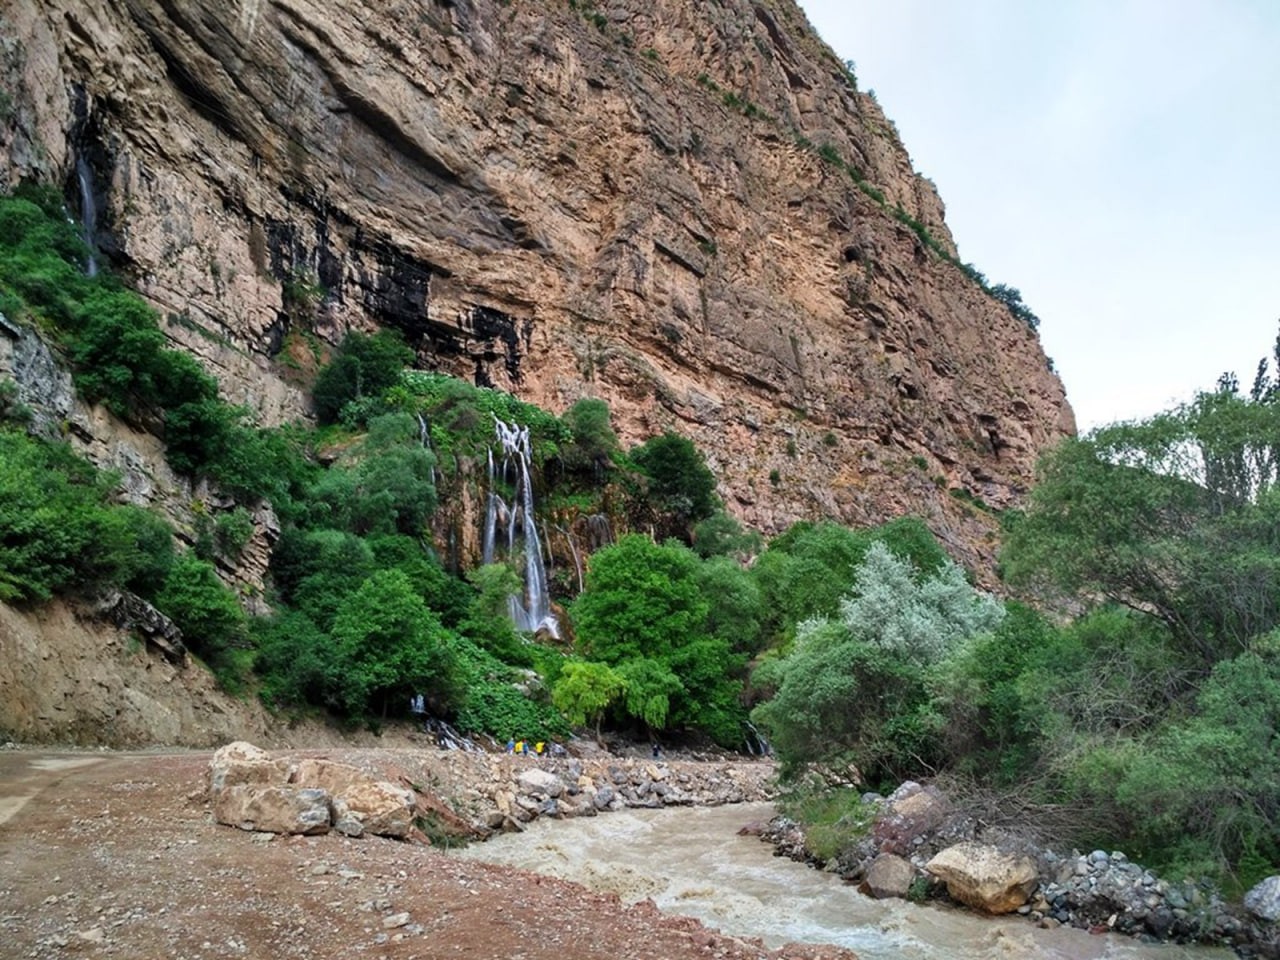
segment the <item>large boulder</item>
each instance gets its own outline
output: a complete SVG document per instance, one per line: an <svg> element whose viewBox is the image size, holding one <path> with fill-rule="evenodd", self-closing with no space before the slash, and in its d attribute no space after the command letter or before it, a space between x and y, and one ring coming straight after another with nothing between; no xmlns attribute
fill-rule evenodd
<svg viewBox="0 0 1280 960"><path fill-rule="evenodd" d="M872 862L859 889L863 892L877 899L896 898L905 898L915 877L915 869L907 859L891 854L880 854Z"/></svg>
<svg viewBox="0 0 1280 960"><path fill-rule="evenodd" d="M245 830L290 834L324 834L330 830L329 794L319 789L301 789L285 786L266 786L255 784L237 784L217 791L214 798L214 815L218 822L238 827Z"/></svg>
<svg viewBox="0 0 1280 960"><path fill-rule="evenodd" d="M1280 876L1272 876L1263 880L1247 892L1243 902L1245 908L1256 917L1267 922L1273 922L1280 918Z"/></svg>
<svg viewBox="0 0 1280 960"><path fill-rule="evenodd" d="M384 781L366 781L353 785L342 793L331 798L334 829L348 836L357 837L367 834L404 839L412 829L415 799L411 791Z"/></svg>
<svg viewBox="0 0 1280 960"><path fill-rule="evenodd" d="M283 760L275 760L265 751L245 741L235 741L220 748L214 753L210 765L210 788L215 797L226 788L242 785L284 784L289 780L290 764Z"/></svg>
<svg viewBox="0 0 1280 960"><path fill-rule="evenodd" d="M534 768L521 771L517 779L520 789L525 793L554 798L558 797L565 791L565 785L557 775L541 769Z"/></svg>
<svg viewBox="0 0 1280 960"><path fill-rule="evenodd" d="M932 834L946 819L948 805L942 795L934 787L925 787L913 781L906 781L887 798L884 811L878 816L872 830L878 851L905 856Z"/></svg>
<svg viewBox="0 0 1280 960"><path fill-rule="evenodd" d="M1037 884L1037 870L1030 858L1007 854L991 845L974 842L966 842L947 848L930 860L925 869L945 882L950 896L959 902L991 914L1009 913L1023 905Z"/></svg>
<svg viewBox="0 0 1280 960"><path fill-rule="evenodd" d="M417 800L411 790L391 783L376 781L355 767L322 759L303 759L293 763L275 758L253 745L240 740L216 751L209 767L215 817L219 822L248 829L284 833L323 833L333 826L347 836L357 837L370 834L400 838L410 835Z"/></svg>

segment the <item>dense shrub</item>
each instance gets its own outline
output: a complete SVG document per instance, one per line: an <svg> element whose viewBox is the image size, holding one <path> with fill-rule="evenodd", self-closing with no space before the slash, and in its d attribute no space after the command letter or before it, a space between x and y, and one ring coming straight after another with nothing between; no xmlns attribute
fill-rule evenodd
<svg viewBox="0 0 1280 960"><path fill-rule="evenodd" d="M320 370L312 390L312 396L317 416L321 423L336 423L345 405L366 397L376 398L397 382L403 369L413 361L413 353L394 330L382 330L372 335L352 331L344 338L333 359Z"/></svg>
<svg viewBox="0 0 1280 960"><path fill-rule="evenodd" d="M206 661L223 680L233 685L247 666L238 652L250 650L247 618L236 597L220 580L211 564L187 553L175 560L155 598L155 605L181 628L187 646Z"/></svg>
<svg viewBox="0 0 1280 960"><path fill-rule="evenodd" d="M62 445L42 442L12 431L0 430L0 600L44 600L57 593L90 591L109 586L132 586L145 593L152 593L172 558L172 541L162 523L144 510L111 504L117 478L100 472Z"/></svg>
<svg viewBox="0 0 1280 960"><path fill-rule="evenodd" d="M688 549L674 542L659 546L644 536L632 534L595 554L587 579L587 589L570 610L581 655L612 666L627 684L622 702L626 714L653 729L690 726L703 730L722 742L737 744L745 716L740 704L742 659L733 654L727 642L708 633L710 606L698 583L699 558Z"/></svg>
<svg viewBox="0 0 1280 960"><path fill-rule="evenodd" d="M630 452L631 459L647 479L646 502L661 537L672 536L686 541L690 538L693 525L712 515L718 504L715 492L716 482L702 455L691 441L678 434L668 431L641 444Z"/></svg>
<svg viewBox="0 0 1280 960"><path fill-rule="evenodd" d="M457 668L447 633L402 572L393 570L374 572L337 609L330 634L334 645L329 682L336 702L351 717L386 716L418 692L430 696L437 709L447 709L459 695Z"/></svg>
<svg viewBox="0 0 1280 960"><path fill-rule="evenodd" d="M1004 612L997 603L969 587L953 564L920 581L910 561L896 557L882 542L874 542L857 571L853 593L841 601L840 617L808 620L799 627L792 653L764 669L762 680L777 684L777 696L755 708L752 717L771 731L776 752L790 770L808 761L848 760L856 764L870 783L905 776L939 755L943 722L929 695L928 672L960 648L965 640L996 628Z"/></svg>

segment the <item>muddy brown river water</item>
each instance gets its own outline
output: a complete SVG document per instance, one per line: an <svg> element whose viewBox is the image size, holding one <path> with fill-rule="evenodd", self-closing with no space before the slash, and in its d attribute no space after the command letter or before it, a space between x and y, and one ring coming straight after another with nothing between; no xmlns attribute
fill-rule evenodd
<svg viewBox="0 0 1280 960"><path fill-rule="evenodd" d="M865 897L836 877L772 855L772 848L756 838L736 835L742 824L773 815L766 803L719 807L621 811L593 818L535 821L525 833L503 835L460 851L459 856L516 867L575 881L593 890L616 893L628 904L649 897L665 912L688 915L734 935L758 936L774 948L788 941L836 944L854 949L865 960L1002 960L1037 957L1058 960L1228 960L1234 956L1230 950L1149 944L1114 935L1093 935L1074 929L1043 930L1020 918L990 919L956 909Z"/></svg>

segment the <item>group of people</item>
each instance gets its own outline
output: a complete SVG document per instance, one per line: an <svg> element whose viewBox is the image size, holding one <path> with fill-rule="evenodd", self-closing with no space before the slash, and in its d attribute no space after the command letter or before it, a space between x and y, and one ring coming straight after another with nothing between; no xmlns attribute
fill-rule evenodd
<svg viewBox="0 0 1280 960"><path fill-rule="evenodd" d="M540 758L543 756L562 757L566 755L565 749L561 744L553 742L548 744L543 741L537 741L531 745L527 740L522 740L509 739L506 748L506 752L526 756L532 754Z"/></svg>

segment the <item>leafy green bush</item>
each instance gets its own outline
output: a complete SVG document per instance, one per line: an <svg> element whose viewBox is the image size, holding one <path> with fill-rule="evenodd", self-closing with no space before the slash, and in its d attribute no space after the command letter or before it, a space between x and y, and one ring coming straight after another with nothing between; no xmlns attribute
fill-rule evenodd
<svg viewBox="0 0 1280 960"><path fill-rule="evenodd" d="M308 524L347 530L358 535L421 535L437 503L433 472L435 457L419 441L417 424L406 414L387 414L372 419L366 437L340 462L321 475L308 492Z"/></svg>
<svg viewBox="0 0 1280 960"><path fill-rule="evenodd" d="M167 530L159 520L141 509L114 505L110 501L118 478L102 473L61 444L49 444L12 431L0 430L0 600L45 600L58 593L85 592L108 586L137 586L144 592L151 592L173 554Z"/></svg>
<svg viewBox="0 0 1280 960"><path fill-rule="evenodd" d="M255 618L252 622L252 631L257 652L254 668L261 681L261 697L268 704L279 706L300 706L306 704L334 706L330 694L329 678L338 671L334 663L335 651L330 638L301 611L285 611L270 617Z"/></svg>
<svg viewBox="0 0 1280 960"><path fill-rule="evenodd" d="M745 558L755 556L763 547L763 539L757 531L744 529L737 519L722 510L718 510L694 527L692 548L704 559L716 556L732 555Z"/></svg>
<svg viewBox="0 0 1280 960"><path fill-rule="evenodd" d="M777 685L776 697L756 707L751 717L771 731L775 750L789 772L810 761L849 760L857 765L868 782L910 775L938 753L943 720L929 697L928 672L969 638L995 628L1004 612L994 601L970 588L953 564L918 583L911 562L895 556L882 542L873 542L857 572L854 591L841 602L840 618L812 619L799 626L793 651L768 669Z"/></svg>
<svg viewBox="0 0 1280 960"><path fill-rule="evenodd" d="M647 479L646 504L661 535L688 540L694 524L712 515L718 504L715 492L716 482L702 455L691 441L678 434L668 431L645 442L630 452L631 460Z"/></svg>
<svg viewBox="0 0 1280 960"><path fill-rule="evenodd" d="M690 550L672 541L661 547L642 535L630 534L594 555L584 592L570 609L580 652L585 658L612 666L627 684L622 703L626 714L653 729L684 725L704 730L721 742L738 744L745 716L740 704L742 659L731 651L728 641L708 635L710 606L698 583L699 560Z"/></svg>
<svg viewBox="0 0 1280 960"><path fill-rule="evenodd" d="M626 681L617 673L603 663L584 661L574 661L565 664L559 679L553 688L552 701L571 723L579 726L591 723L599 740L601 721L608 707L626 692Z"/></svg>
<svg viewBox="0 0 1280 960"><path fill-rule="evenodd" d="M445 709L460 696L456 660L446 631L413 588L405 574L395 569L373 573L338 607L330 634L335 646L328 680L336 702L349 717L365 718L380 715L384 717L418 693L429 695L437 709Z"/></svg>
<svg viewBox="0 0 1280 960"><path fill-rule="evenodd" d="M482 457L494 442L494 418L530 428L533 462L538 466L559 455L562 446L571 440L570 428L553 414L499 390L475 387L462 380L435 373L408 370L401 379L400 387L389 392L389 399L398 407L423 413L430 423L432 446L440 457L443 468L451 468L453 456Z"/></svg>
<svg viewBox="0 0 1280 960"><path fill-rule="evenodd" d="M605 401L594 398L583 398L574 403L563 415L562 422L569 432L572 439L561 446L561 458L568 469L592 474L597 477L609 468L613 457L619 448L618 439L611 426L609 407Z"/></svg>
<svg viewBox="0 0 1280 960"><path fill-rule="evenodd" d="M835 860L843 851L868 833L874 819L875 808L863 802L858 791L846 788L828 789L798 783L782 794L776 802L781 814L805 825L805 848L823 863Z"/></svg>
<svg viewBox="0 0 1280 960"><path fill-rule="evenodd" d="M341 343L334 358L320 370L312 390L312 394L317 416L321 423L335 423L348 403L367 397L375 398L397 382L403 369L413 361L413 353L395 331L382 330L371 336L357 332L350 332Z"/></svg>
<svg viewBox="0 0 1280 960"><path fill-rule="evenodd" d="M204 659L224 683L234 686L239 677L241 664L235 652L250 649L247 619L235 596L219 579L213 565L187 553L175 559L155 599L155 605L181 629L187 646Z"/></svg>

